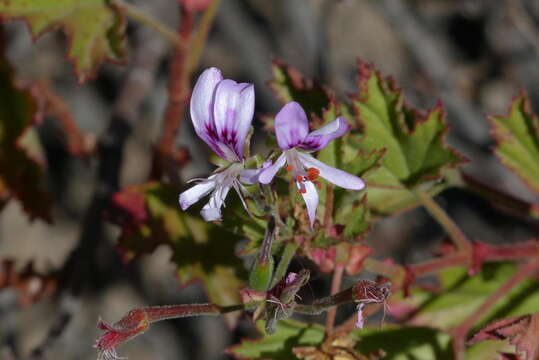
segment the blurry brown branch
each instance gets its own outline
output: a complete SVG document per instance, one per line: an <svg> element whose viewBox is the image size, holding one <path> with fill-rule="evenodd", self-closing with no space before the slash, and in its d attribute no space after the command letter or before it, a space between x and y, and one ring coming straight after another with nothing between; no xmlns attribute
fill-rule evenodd
<svg viewBox="0 0 539 360"><path fill-rule="evenodd" d="M38 82L37 86L38 86L40 93L45 99L46 112L57 120L63 130L67 143L67 149L69 153L75 156L87 156L94 152L94 144L89 134L85 134L81 131L76 122L71 111L61 97L56 94L54 90L48 82L44 80Z"/></svg>
<svg viewBox="0 0 539 360"><path fill-rule="evenodd" d="M148 92L153 88L157 70L159 65L166 53L166 47L160 38L156 38L154 33L145 28L138 28L135 37L137 45L133 54L133 60L117 99L107 129L99 139L97 156L98 166L94 194L84 216L81 233L77 245L69 255L61 271L61 282L64 286L57 317L46 338L32 351L34 358L42 358L47 347L60 336L68 324L83 292L88 287L95 283L98 274L99 252L102 246L107 246L110 253L115 253L104 240L103 221L103 213L108 208L112 194L118 189L120 172L122 168L124 147L127 139L138 116L140 107ZM168 11L166 7L156 4L156 10L163 11Z"/></svg>
<svg viewBox="0 0 539 360"><path fill-rule="evenodd" d="M197 66L218 8L221 0L213 0L211 4L204 12L198 26L198 31L193 35L196 12L189 10L185 7L181 6L181 20L178 30L178 36L181 40L183 46L175 48L169 72L168 103L165 113L164 123L158 147L158 152L155 157L151 177L158 178L162 172L169 168L187 161L188 157L186 151L174 152L174 145L190 94L190 82L193 72ZM175 176L175 171L167 171L171 176Z"/></svg>
<svg viewBox="0 0 539 360"><path fill-rule="evenodd" d="M510 16L515 26L521 34L523 36L524 36L533 47L538 57L539 55L539 30L535 24L533 18L530 16L528 11L525 7L521 0L508 0L506 2Z"/></svg>

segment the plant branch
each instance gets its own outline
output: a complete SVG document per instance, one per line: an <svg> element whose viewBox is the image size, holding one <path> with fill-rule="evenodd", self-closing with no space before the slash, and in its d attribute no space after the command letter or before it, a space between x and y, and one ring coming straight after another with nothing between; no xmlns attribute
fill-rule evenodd
<svg viewBox="0 0 539 360"><path fill-rule="evenodd" d="M447 214L443 208L439 206L437 202L429 195L425 192L421 191L417 191L416 194L419 199L431 216L435 218L439 224L443 227L459 251L463 251L471 255L472 247L471 243L458 226Z"/></svg>
<svg viewBox="0 0 539 360"><path fill-rule="evenodd" d="M334 269L332 278L331 289L331 295L334 295L338 293L340 289L343 275L344 271L345 265L337 262ZM337 308L332 306L328 311L326 318L326 334L330 335L333 331L335 320Z"/></svg>
<svg viewBox="0 0 539 360"><path fill-rule="evenodd" d="M169 27L142 10L137 7L122 0L114 0L113 4L117 6L121 9L125 11L126 15L134 20L147 26L153 29L169 42L175 47L177 48L185 46L180 37L171 29Z"/></svg>

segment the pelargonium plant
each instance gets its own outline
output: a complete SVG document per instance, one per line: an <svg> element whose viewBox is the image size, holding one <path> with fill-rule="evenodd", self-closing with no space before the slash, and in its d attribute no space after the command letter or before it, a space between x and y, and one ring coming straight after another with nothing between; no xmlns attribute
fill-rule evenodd
<svg viewBox="0 0 539 360"><path fill-rule="evenodd" d="M432 197L457 178L451 171L466 159L443 142L447 129L441 104L425 114L407 107L392 79L385 79L369 65L360 62L360 91L349 104L337 101L322 88L292 88L286 77L299 75L280 63L273 64L276 78L270 85L286 103L274 118L265 118L269 148L265 154L249 154L255 98L253 85L223 78L219 69L210 68L202 72L194 87L190 102L191 119L196 133L220 159L218 168L206 178L194 178L197 184L180 192L178 208L173 201L175 189L155 184L124 189L115 200L117 206L131 214L131 221L121 223L124 230L119 247L133 252L140 238L151 239L157 246L163 234L169 234L182 284L203 278L211 303L146 307L133 310L115 324L99 323L104 332L95 345L101 359L116 359L118 346L148 330L153 322L167 319L211 315L224 315L230 325L235 327L238 312L248 313L263 334L261 340L244 342L227 350L237 358L257 359L271 355L278 359L294 354L299 358L339 357L359 359L381 358L389 348L367 346L369 341L360 339L373 311L380 309L394 321L422 321L422 313L429 319L428 306L410 295L420 291L413 287L417 278L458 264L468 266L467 278L478 272L486 261L533 256L538 244L533 241L512 249L470 242ZM400 266L393 261L372 259L373 249L363 243L373 217L382 217L421 205L445 228L453 244L443 247L440 258L410 266ZM308 300L305 296L310 270L289 271L290 266L298 256L310 259L321 273L332 273L331 294ZM452 330L454 341L447 351L462 355L465 348L464 337L490 303L487 299L483 308ZM355 303L356 313L335 329L336 307ZM291 320L296 314L316 315L327 313L325 326ZM378 277L361 278L345 290L340 289L344 274L355 276L366 271ZM517 280L524 279L538 269L532 261L513 274ZM304 93L320 97L321 91L326 101L321 111L305 100ZM210 200L201 208L202 221L187 210L207 195ZM250 258L249 276L242 280L236 275L244 266L237 256ZM503 334L525 351L533 351L525 342ZM214 269L221 260L213 257L224 256L223 247L234 256ZM206 251L195 260L191 251L202 245ZM145 206L133 212L133 199ZM277 346L281 341L292 344L284 350ZM227 195L233 187L240 201ZM247 240L238 252L238 240ZM313 337L301 341L303 332ZM474 340L491 336L481 333ZM533 318L516 318L531 323ZM153 225L146 227L148 217ZM498 330L498 322L491 325Z"/></svg>
<svg viewBox="0 0 539 360"><path fill-rule="evenodd" d="M268 85L283 108L255 109L255 85L224 78L216 67L204 70L190 89L219 7L220 0L169 0L181 16L176 32L131 1L117 0L10 0L0 2L0 21L23 20L27 27L4 27L0 50L0 211L22 209L30 218L50 225L63 207L63 184L74 181L63 165L82 159L96 164L94 192L81 220L78 239L61 268L42 275L31 262L23 266L7 256L0 256L0 290L12 289L21 308L49 298L58 308L58 319L28 357L40 359L69 328L69 319L76 317L73 303L84 303L86 293L96 297L121 274L120 266L166 245L180 286L199 282L208 299L203 303L140 307L129 311L117 322L98 321L99 337L94 345L101 360L122 359L120 346L151 331L154 323L167 319L206 316L220 317L239 338L246 331L257 339L244 339L223 350L236 359L372 360L377 359L539 359L539 237L539 119L532 109L538 98L523 91L513 99L506 115L489 116L493 155L487 151L488 139L468 147L469 160L446 142L449 131L443 101L426 111L410 106L393 78L385 77L370 64L357 61L357 92L347 95L327 88L277 59L271 64L272 78ZM110 112L110 121L101 135L84 132L54 86L70 86L61 76L63 64L44 74L28 55L15 70L8 59L21 51L11 44L24 30L35 39L54 30L65 33L66 59L72 63L78 86L95 78L102 63L131 64L120 77L124 82ZM478 126L480 110L453 82L448 65L429 63L444 56L417 56L423 48L440 55L416 16L402 16L422 7L403 0L387 0L375 8L401 29L406 43L426 76L435 73L437 78L421 83L440 89L449 102L450 115ZM121 186L123 161L133 154L125 149L147 94L156 88L153 79L163 58L171 59L162 131L144 154L151 154L151 168L145 183ZM491 43L499 23L515 44L505 41L497 73L515 73L506 88L529 70L526 61L512 61L511 52L533 60L537 26L530 1L507 1L508 16L501 16L498 7L482 6ZM183 184L182 171L192 160L189 149L175 142L188 112L196 134L211 150L215 170ZM451 203L462 201L450 189L463 196L466 211L480 203L485 212L480 232L472 228L476 218L463 230L437 200L439 194ZM409 235L388 218L416 227L433 218L445 234L436 242ZM20 328L13 329L8 320L0 333L9 337L1 353L11 358L25 357L16 347ZM119 256L101 256L110 246L103 219L121 227L114 246ZM523 190L512 187L516 178L503 182L493 157L523 182ZM397 258L390 246L407 240L403 248L413 249L413 259ZM40 143L52 127L60 140ZM491 83L491 74L483 74L469 84L487 83ZM146 5L163 11L167 2L146 1ZM152 35L164 37L171 46L147 39ZM462 165L469 162L478 170L473 177ZM17 74L29 60L32 74ZM459 126L458 136L475 127ZM222 26L238 26L236 21L222 21ZM19 238L6 232L1 241ZM429 237L441 230L429 225ZM499 222L510 230L498 234ZM534 76L527 77L527 86L533 87ZM150 32L141 31L140 25L152 27Z"/></svg>

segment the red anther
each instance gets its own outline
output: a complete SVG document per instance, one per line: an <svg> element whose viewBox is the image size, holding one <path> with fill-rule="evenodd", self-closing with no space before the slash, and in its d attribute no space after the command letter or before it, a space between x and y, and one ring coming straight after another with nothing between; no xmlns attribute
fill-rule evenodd
<svg viewBox="0 0 539 360"><path fill-rule="evenodd" d="M308 191L304 188L302 188L298 191L300 191L300 193L304 194Z"/></svg>
<svg viewBox="0 0 539 360"><path fill-rule="evenodd" d="M307 169L307 173L308 173L306 177L308 180L312 181L318 178L320 173L321 172L317 169L312 167Z"/></svg>
<svg viewBox="0 0 539 360"><path fill-rule="evenodd" d="M314 181L314 184L318 187L316 188L321 189L321 183L318 181Z"/></svg>
<svg viewBox="0 0 539 360"><path fill-rule="evenodd" d="M300 183L304 181L304 178L302 176L298 175L296 177L297 182L301 182Z"/></svg>
<svg viewBox="0 0 539 360"><path fill-rule="evenodd" d="M290 165L289 164L286 168L286 171L291 172L294 168L294 166Z"/></svg>

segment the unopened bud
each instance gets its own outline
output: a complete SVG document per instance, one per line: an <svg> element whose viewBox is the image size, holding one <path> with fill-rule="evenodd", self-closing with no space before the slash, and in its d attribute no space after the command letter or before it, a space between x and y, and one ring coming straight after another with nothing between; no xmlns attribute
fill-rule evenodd
<svg viewBox="0 0 539 360"><path fill-rule="evenodd" d="M272 255L266 259L262 260L258 257L255 261L249 275L249 284L250 288L256 291L264 292L268 290L270 283L272 279L274 263Z"/></svg>

